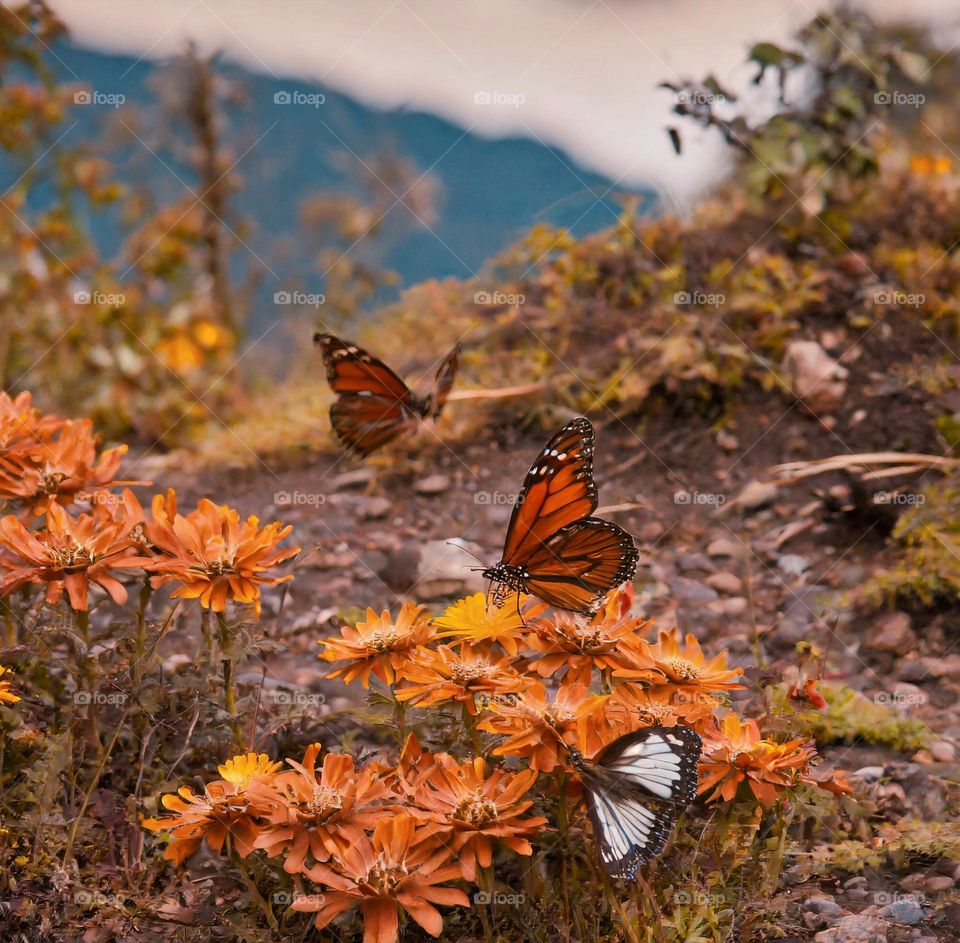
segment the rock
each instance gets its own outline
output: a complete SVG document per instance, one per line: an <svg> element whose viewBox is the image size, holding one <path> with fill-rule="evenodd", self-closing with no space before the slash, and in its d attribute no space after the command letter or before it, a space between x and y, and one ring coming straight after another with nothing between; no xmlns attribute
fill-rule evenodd
<svg viewBox="0 0 960 943"><path fill-rule="evenodd" d="M828 916L833 916L839 914L843 909L832 897L825 895L816 895L811 897L805 902L804 906L806 910L812 913Z"/></svg>
<svg viewBox="0 0 960 943"><path fill-rule="evenodd" d="M386 518L390 513L393 507L393 502L386 498L382 497L369 497L361 499L357 506L357 515L360 520L380 520Z"/></svg>
<svg viewBox="0 0 960 943"><path fill-rule="evenodd" d="M930 751L934 760L943 763L952 763L956 761L957 757L956 749L953 743L942 740L938 740L931 743L930 747Z"/></svg>
<svg viewBox="0 0 960 943"><path fill-rule="evenodd" d="M909 615L902 612L891 612L881 617L875 624L873 632L869 633L863 643L864 647L869 650L881 652L888 652L900 655L906 654L914 648L916 641L916 637L911 627Z"/></svg>
<svg viewBox="0 0 960 943"><path fill-rule="evenodd" d="M435 599L450 595L484 590L485 583L479 571L470 568L477 566L476 561L464 549L468 549L479 556L484 552L480 547L458 538L449 541L433 540L424 542L421 546L417 579L417 597L425 599Z"/></svg>
<svg viewBox="0 0 960 943"><path fill-rule="evenodd" d="M921 682L944 678L952 680L960 680L960 654L951 653L940 657L925 656L918 658L905 659L898 664L898 674L902 680L912 682Z"/></svg>
<svg viewBox="0 0 960 943"><path fill-rule="evenodd" d="M742 589L742 581L735 575L726 570L709 575L705 581L707 585L721 593L732 596L738 595Z"/></svg>
<svg viewBox="0 0 960 943"><path fill-rule="evenodd" d="M345 490L353 488L365 487L372 479L373 475L373 469L365 467L348 472L342 474L333 479L332 486L333 490Z"/></svg>
<svg viewBox="0 0 960 943"><path fill-rule="evenodd" d="M718 446L725 451L730 452L734 451L739 448L739 440L733 435L727 432L720 430L716 436L716 441Z"/></svg>
<svg viewBox="0 0 960 943"><path fill-rule="evenodd" d="M711 606L713 610L726 615L735 616L740 615L745 612L748 606L748 602L745 597L735 596L728 598L719 600Z"/></svg>
<svg viewBox="0 0 960 943"><path fill-rule="evenodd" d="M817 624L821 619L831 624L836 614L829 604L836 599L837 595L831 588L818 584L798 588L787 593L784 602L784 612L775 629L777 640L783 644L792 645L808 637L812 630L822 633L824 624Z"/></svg>
<svg viewBox="0 0 960 943"><path fill-rule="evenodd" d="M867 914L851 914L841 918L835 926L817 933L814 939L816 943L887 943L887 930L889 925L886 921Z"/></svg>
<svg viewBox="0 0 960 943"><path fill-rule="evenodd" d="M668 580L668 584L671 592L678 602L698 605L712 602L718 598L717 593L708 586L701 582L683 577L678 576Z"/></svg>
<svg viewBox="0 0 960 943"><path fill-rule="evenodd" d="M746 511L756 511L771 504L776 499L778 492L777 484L770 482L762 482L752 479L737 495L732 504Z"/></svg>
<svg viewBox="0 0 960 943"><path fill-rule="evenodd" d="M795 554L782 554L777 559L777 567L787 577L799 578L809 569L810 563L809 559L803 556Z"/></svg>
<svg viewBox="0 0 960 943"><path fill-rule="evenodd" d="M867 886L869 882L866 876L862 875L857 875L844 882L844 887L847 891L853 888L863 887Z"/></svg>
<svg viewBox="0 0 960 943"><path fill-rule="evenodd" d="M707 548L707 554L713 558L739 558L745 554L745 546L738 541L724 538L719 538L710 542Z"/></svg>
<svg viewBox="0 0 960 943"><path fill-rule="evenodd" d="M940 894L953 888L955 883L953 878L945 875L936 875L926 879L923 886L925 893L932 895Z"/></svg>
<svg viewBox="0 0 960 943"><path fill-rule="evenodd" d="M414 541L410 541L388 554L383 562L379 563L378 567L374 572L390 589L402 593L406 592L417 583L421 570L421 547Z"/></svg>
<svg viewBox="0 0 960 943"><path fill-rule="evenodd" d="M829 413L835 410L845 393L848 371L829 356L819 344L813 341L792 341L787 346L782 366L792 391L814 413Z"/></svg>
<svg viewBox="0 0 960 943"><path fill-rule="evenodd" d="M851 778L855 778L865 782L875 782L882 778L885 774L885 768L882 766L867 766L862 767L850 774Z"/></svg>
<svg viewBox="0 0 960 943"><path fill-rule="evenodd" d="M919 890L923 887L927 877L927 872L917 872L908 875L899 882L900 889L908 893L912 893Z"/></svg>
<svg viewBox="0 0 960 943"><path fill-rule="evenodd" d="M435 474L426 477L418 482L415 486L416 493L426 496L436 496L444 493L449 490L450 484L450 480L448 476L441 474Z"/></svg>
<svg viewBox="0 0 960 943"><path fill-rule="evenodd" d="M909 896L894 901L881 908L878 916L882 919L905 925L912 926L921 922L924 917L923 908L915 897Z"/></svg>

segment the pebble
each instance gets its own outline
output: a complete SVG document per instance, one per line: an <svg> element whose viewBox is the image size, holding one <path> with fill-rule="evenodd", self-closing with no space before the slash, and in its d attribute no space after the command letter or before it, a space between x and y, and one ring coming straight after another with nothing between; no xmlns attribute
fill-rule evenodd
<svg viewBox="0 0 960 943"><path fill-rule="evenodd" d="M810 568L810 563L809 559L801 555L795 554L783 554L777 558L777 567L785 576L799 578Z"/></svg>
<svg viewBox="0 0 960 943"><path fill-rule="evenodd" d="M954 744L943 740L938 740L931 743L930 747L930 751L933 757L937 762L946 763L951 763L956 761L957 756Z"/></svg>
<svg viewBox="0 0 960 943"><path fill-rule="evenodd" d="M642 542L647 543L652 543L657 541L664 534L665 528L659 521L649 521L640 528L639 537Z"/></svg>
<svg viewBox="0 0 960 943"><path fill-rule="evenodd" d="M808 899L805 903L805 908L810 912L827 916L832 916L840 913L842 910L841 906L831 897L826 895L816 895Z"/></svg>
<svg viewBox="0 0 960 943"><path fill-rule="evenodd" d="M742 581L735 575L727 571L720 571L709 576L705 581L707 585L721 593L732 596L738 595L742 589Z"/></svg>
<svg viewBox="0 0 960 943"><path fill-rule="evenodd" d="M840 919L835 926L817 933L814 939L815 943L887 943L887 930L889 925L886 921L867 914L851 914Z"/></svg>
<svg viewBox="0 0 960 943"><path fill-rule="evenodd" d="M904 897L884 906L879 912L879 918L897 923L910 926L918 924L923 920L924 914L923 909L918 901L912 897Z"/></svg>
<svg viewBox="0 0 960 943"><path fill-rule="evenodd" d="M866 766L860 768L851 774L851 777L867 782L874 782L885 776L885 768L882 766Z"/></svg>
<svg viewBox="0 0 960 943"><path fill-rule="evenodd" d="M426 477L418 482L415 487L415 491L419 494L427 496L434 496L442 494L449 490L450 484L450 480L448 476L441 474L435 474Z"/></svg>
<svg viewBox="0 0 960 943"><path fill-rule="evenodd" d="M743 488L735 499L735 504L746 511L754 511L770 504L776 499L778 492L777 485L772 482L762 482L753 480Z"/></svg>
<svg viewBox="0 0 960 943"><path fill-rule="evenodd" d="M716 441L718 446L725 451L730 452L739 449L739 440L733 435L724 431L719 431L716 436Z"/></svg>
<svg viewBox="0 0 960 943"><path fill-rule="evenodd" d="M728 557L737 558L743 556L745 552L745 546L738 541L723 538L719 538L710 542L707 548L707 554L713 558L719 558Z"/></svg>
<svg viewBox="0 0 960 943"><path fill-rule="evenodd" d="M926 893L933 895L942 893L954 887L955 883L952 877L941 875L936 875L926 879L923 886Z"/></svg>
<svg viewBox="0 0 960 943"><path fill-rule="evenodd" d="M344 490L366 486L371 480L373 476L373 470L370 468L362 468L347 472L342 474L333 479L332 486L334 490Z"/></svg>
<svg viewBox="0 0 960 943"><path fill-rule="evenodd" d="M720 600L711 607L722 614L733 616L740 615L745 612L748 606L747 598L735 596L726 599Z"/></svg>
<svg viewBox="0 0 960 943"><path fill-rule="evenodd" d="M903 655L913 650L916 643L916 637L911 627L909 615L902 612L891 612L881 617L875 624L873 631L869 633L863 643L864 647L869 650Z"/></svg>

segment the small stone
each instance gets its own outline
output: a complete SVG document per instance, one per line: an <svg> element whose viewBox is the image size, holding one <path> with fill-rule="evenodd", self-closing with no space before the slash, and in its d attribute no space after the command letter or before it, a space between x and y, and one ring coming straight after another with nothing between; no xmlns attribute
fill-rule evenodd
<svg viewBox="0 0 960 943"><path fill-rule="evenodd" d="M721 558L728 557L737 558L743 556L745 552L745 548L740 542L724 538L719 538L710 542L707 548L707 554L713 558Z"/></svg>
<svg viewBox="0 0 960 943"><path fill-rule="evenodd" d="M735 575L727 571L720 571L707 577L706 581L707 585L721 593L726 595L735 596L741 592L742 588L742 581Z"/></svg>
<svg viewBox="0 0 960 943"><path fill-rule="evenodd" d="M740 615L745 612L748 606L748 602L746 598L736 596L720 600L712 606L714 610L726 615L735 616Z"/></svg>
<svg viewBox="0 0 960 943"><path fill-rule="evenodd" d="M806 340L797 340L788 343L782 366L783 371L793 392L809 409L818 414L829 413L841 404L846 388L847 369L830 357L817 342Z"/></svg>
<svg viewBox="0 0 960 943"><path fill-rule="evenodd" d="M810 563L809 559L803 556L795 554L784 554L777 558L777 567L785 576L790 577L799 578L809 569Z"/></svg>
<svg viewBox="0 0 960 943"><path fill-rule="evenodd" d="M838 915L842 910L841 906L831 897L826 895L816 895L808 899L805 903L805 909L813 913L828 916Z"/></svg>
<svg viewBox="0 0 960 943"><path fill-rule="evenodd" d="M878 916L882 919L909 926L915 925L921 922L924 916L923 908L914 897L905 897L894 901L880 909Z"/></svg>
<svg viewBox="0 0 960 943"><path fill-rule="evenodd" d="M848 890L854 888L867 886L869 882L866 876L862 875L857 875L844 882L844 888Z"/></svg>
<svg viewBox="0 0 960 943"><path fill-rule="evenodd" d="M916 637L911 627L909 615L902 612L892 612L881 617L875 624L873 631L868 633L863 643L864 648L874 651L887 652L902 655L912 651L916 642Z"/></svg>
<svg viewBox="0 0 960 943"><path fill-rule="evenodd" d="M393 503L389 499L382 497L370 497L362 500L357 507L357 515L360 520L380 520L386 518L390 513L393 507Z"/></svg>
<svg viewBox="0 0 960 943"><path fill-rule="evenodd" d="M884 920L867 914L851 914L840 919L835 926L817 933L814 939L815 943L886 943L889 924Z"/></svg>
<svg viewBox="0 0 960 943"><path fill-rule="evenodd" d="M777 484L770 482L762 482L753 480L743 488L734 500L734 504L746 511L755 511L770 504L776 499L778 492Z"/></svg>
<svg viewBox="0 0 960 943"><path fill-rule="evenodd" d="M933 895L942 893L953 888L955 883L952 877L944 875L936 875L926 879L923 886L926 893Z"/></svg>
<svg viewBox="0 0 960 943"><path fill-rule="evenodd" d="M365 487L372 479L374 471L370 468L362 468L339 475L333 480L332 484L333 490L346 490L352 488Z"/></svg>
<svg viewBox="0 0 960 943"><path fill-rule="evenodd" d="M450 488L450 480L448 476L441 474L435 474L426 477L417 483L414 490L419 494L427 496L436 496L444 493Z"/></svg>
<svg viewBox="0 0 960 943"><path fill-rule="evenodd" d="M739 440L733 435L722 430L716 434L716 441L718 446L725 451L730 452L734 451L739 448Z"/></svg>
<svg viewBox="0 0 960 943"><path fill-rule="evenodd" d="M957 758L956 749L953 743L942 740L938 740L930 743L930 751L934 760L943 763L951 763L955 762Z"/></svg>
<svg viewBox="0 0 960 943"><path fill-rule="evenodd" d="M885 774L885 768L882 766L865 766L857 770L850 774L852 778L856 778L865 782L875 782L882 778Z"/></svg>
<svg viewBox="0 0 960 943"><path fill-rule="evenodd" d="M916 892L922 888L927 878L926 872L917 872L906 876L899 883L900 889L908 893Z"/></svg>

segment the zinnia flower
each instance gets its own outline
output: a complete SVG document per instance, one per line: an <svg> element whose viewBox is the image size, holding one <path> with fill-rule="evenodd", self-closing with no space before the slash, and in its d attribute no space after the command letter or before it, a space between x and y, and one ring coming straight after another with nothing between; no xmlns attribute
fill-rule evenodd
<svg viewBox="0 0 960 943"><path fill-rule="evenodd" d="M530 617L544 610L546 605L538 602L528 606L532 597L523 597L519 605L513 596L501 605L488 605L485 594L479 592L458 600L433 622L441 631L437 634L442 638L453 638L469 644L480 642L496 642L510 655L517 655L525 630L523 608L526 607L526 618Z"/></svg>
<svg viewBox="0 0 960 943"><path fill-rule="evenodd" d="M410 701L417 706L426 707L445 702L459 702L466 705L471 714L477 714L477 695L490 696L520 691L525 685L524 679L512 666L512 657L497 658L481 646L456 649L441 644L436 650L422 649L411 659L404 662L399 669L400 678L405 684L396 688L395 695L398 701Z"/></svg>
<svg viewBox="0 0 960 943"><path fill-rule="evenodd" d="M621 732L647 726L673 726L679 723L696 728L699 723L711 717L718 704L717 699L708 692L693 692L688 689L671 685L658 685L650 687L627 683L616 684L606 710L608 715L621 717Z"/></svg>
<svg viewBox="0 0 960 943"><path fill-rule="evenodd" d="M384 684L393 685L398 670L418 647L427 644L432 636L432 627L425 617L423 607L408 602L403 604L395 622L386 609L378 616L372 608L367 609L365 621L360 621L353 627L345 625L341 628L342 639L331 637L319 642L327 649L318 656L327 661L346 663L327 674L328 678L341 677L346 685L359 677L364 687L368 687L371 675L380 679Z"/></svg>
<svg viewBox="0 0 960 943"><path fill-rule="evenodd" d="M622 600L616 594L589 620L564 612L557 612L550 618L532 623L533 632L528 636L528 645L542 656L530 662L530 668L543 677L549 677L565 666L565 680L590 684L594 666L602 672L629 670L631 678L656 683L664 680L664 675L656 669L641 634L648 630L650 623L642 618L632 618L622 612Z"/></svg>
<svg viewBox="0 0 960 943"><path fill-rule="evenodd" d="M492 751L497 755L521 756L527 759L532 770L550 772L561 763L562 742L575 746L587 755L593 755L605 742L601 729L605 723L602 709L609 695L590 695L587 687L580 683L560 685L552 703L548 700L546 688L540 682L532 682L519 695L502 697L490 701L488 708L493 716L479 723L479 729L508 737Z"/></svg>
<svg viewBox="0 0 960 943"><path fill-rule="evenodd" d="M54 437L36 441L20 448L12 454L0 453L0 500L21 500L32 506L36 515L42 514L49 502L56 502L65 505L72 504L78 492L98 492L120 484L135 483L115 481L115 476L128 446L122 445L97 453L98 438L93 433L91 419L74 422L64 422Z"/></svg>
<svg viewBox="0 0 960 943"><path fill-rule="evenodd" d="M257 783L273 778L281 764L271 762L265 754L248 753L234 757L218 768L224 778L207 784L199 796L188 787L181 787L176 793L163 796L162 805L176 815L143 820L143 827L153 831L169 831L173 837L162 856L178 865L195 852L204 840L214 852L220 853L229 837L232 846L242 858L253 852L259 829L245 791Z"/></svg>
<svg viewBox="0 0 960 943"><path fill-rule="evenodd" d="M48 506L45 530L29 531L13 514L0 519L0 545L6 553L0 555L0 569L7 571L0 579L0 595L5 595L28 583L47 583L46 600L53 605L60 601L65 588L73 610L87 610L89 585L99 585L119 605L127 600L127 590L113 575L112 570L136 568L142 563L135 553L128 521L114 518L99 505L93 514L84 514L74 518L57 503Z"/></svg>
<svg viewBox="0 0 960 943"><path fill-rule="evenodd" d="M364 943L395 943L398 936L399 908L404 909L417 924L434 937L442 933L442 918L435 905L468 905L468 898L462 890L441 885L460 876L460 866L450 862L450 849L437 847L418 833L416 819L408 815L393 815L380 819L371 838L364 834L359 842L345 849L341 855L327 864L318 864L307 872L309 879L330 889L320 895L295 900L291 907L295 910L316 913L315 924L320 930L351 907L358 906L364 920Z"/></svg>
<svg viewBox="0 0 960 943"><path fill-rule="evenodd" d="M216 612L224 612L228 599L253 606L256 619L260 614L260 590L262 586L276 585L292 579L292 575L280 577L266 575L268 571L299 553L300 547L280 549L279 545L293 528L276 522L261 528L257 516L250 516L242 522L236 510L202 498L196 510L184 516L176 512L176 505L169 492L166 497L157 494L153 500L152 519L145 527L146 538L161 552L158 557L143 560L144 569L156 574L151 581L154 587L170 582L179 584L172 594L176 598L199 599L202 606Z"/></svg>
<svg viewBox="0 0 960 943"><path fill-rule="evenodd" d="M649 659L653 667L665 676L666 681L681 687L689 687L702 691L717 691L739 689L741 685L732 680L740 674L739 670L727 668L727 656L724 651L708 661L705 657L698 641L691 633L682 642L678 629L660 631L657 644L653 645L643 640L631 640L626 643L628 647L641 649L632 657ZM645 680L646 667L638 671L630 667L622 667L614 671L615 676L632 679Z"/></svg>
<svg viewBox="0 0 960 943"><path fill-rule="evenodd" d="M347 754L327 753L320 769L316 770L316 761L322 746L313 744L307 748L302 764L288 758L287 762L293 769L249 787L247 794L264 823L255 845L272 857L282 853L284 870L292 874L306 870L308 853L312 858L311 864L325 861L363 839L363 829L373 827L384 812L384 801L394 798L386 783L368 770L356 771L353 757Z"/></svg>
<svg viewBox="0 0 960 943"><path fill-rule="evenodd" d="M9 678L5 679L3 677L4 674L13 675L10 670L0 665L0 704L5 703L17 703L22 699L11 691L11 682Z"/></svg>
<svg viewBox="0 0 960 943"><path fill-rule="evenodd" d="M411 799L421 808L431 813L433 824L424 829L425 834L436 834L452 847L465 880L475 882L477 865L487 869L492 865L494 844L498 841L519 855L532 855L532 846L526 838L548 822L543 816L521 817L534 803L525 797L537 779L537 772L531 769L515 773L497 769L487 777L485 759L478 757L459 763L447 754L439 754L434 765L418 780Z"/></svg>
<svg viewBox="0 0 960 943"><path fill-rule="evenodd" d="M741 784L746 783L757 800L768 807L773 805L782 791L803 781L811 760L816 755L814 748L798 738L781 744L771 740L762 738L756 721L752 719L741 720L732 712L724 717L715 736L705 741L703 757L700 766L700 794L713 790L706 800L710 802L734 799Z"/></svg>
<svg viewBox="0 0 960 943"><path fill-rule="evenodd" d="M21 454L26 449L50 438L63 425L65 421L53 416L43 416L32 405L32 397L30 392L25 391L12 398L4 391L0 390L0 457L9 459Z"/></svg>

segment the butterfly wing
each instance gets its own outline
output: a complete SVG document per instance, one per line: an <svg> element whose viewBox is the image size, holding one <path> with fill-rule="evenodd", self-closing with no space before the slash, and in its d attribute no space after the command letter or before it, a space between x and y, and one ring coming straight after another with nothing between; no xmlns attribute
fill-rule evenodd
<svg viewBox="0 0 960 943"><path fill-rule="evenodd" d="M663 850L679 810L684 808L695 798L699 782L697 768L702 746L700 738L692 729L680 725L670 728L657 726L645 728L619 738L605 748L585 772L584 781L589 816L593 825L602 863L611 876L632 879L640 866Z"/></svg>
<svg viewBox="0 0 960 943"><path fill-rule="evenodd" d="M527 575L525 579L526 590L553 606L590 615L609 590L633 578L636 571L639 554L632 537L615 523L595 518L586 518L562 528L533 550L531 556L524 563Z"/></svg>
<svg viewBox="0 0 960 943"><path fill-rule="evenodd" d="M419 412L417 401L404 382L384 363L355 345L347 343L330 334L315 334L314 343L321 349L329 385L338 396L330 411L331 421L335 434L344 446L364 456L391 440L415 421Z"/></svg>
<svg viewBox="0 0 960 943"><path fill-rule="evenodd" d="M436 372L433 390L426 401L424 413L434 419L438 418L447 400L455 379L459 365L460 346L458 343L450 353L446 356Z"/></svg>
<svg viewBox="0 0 960 943"><path fill-rule="evenodd" d="M587 517L596 509L598 501L597 490L593 478L594 429L586 418L577 418L568 423L550 439L529 470L509 522L502 558L504 564L525 566L532 555L562 528Z"/></svg>

